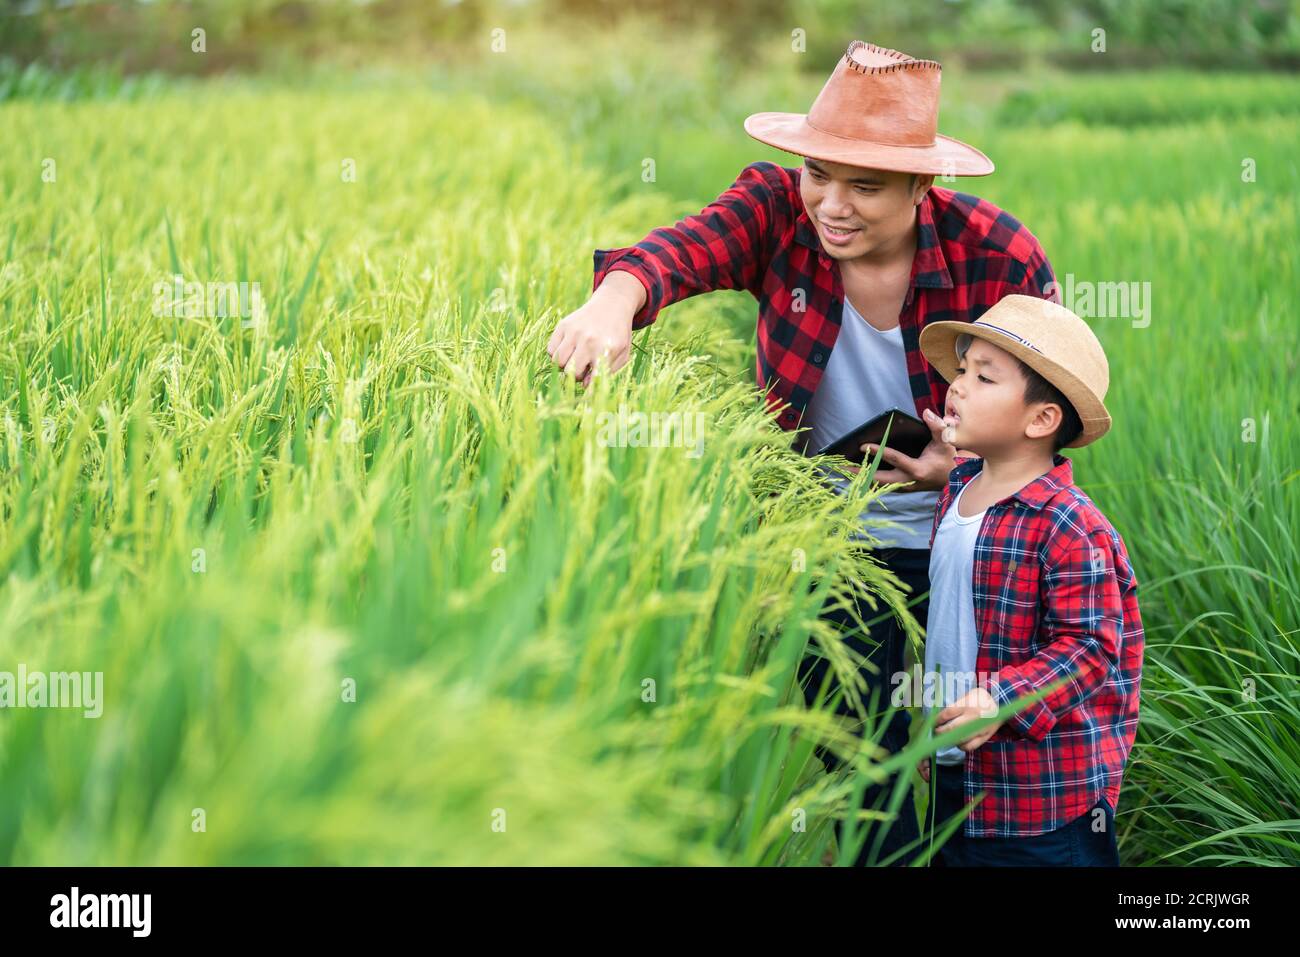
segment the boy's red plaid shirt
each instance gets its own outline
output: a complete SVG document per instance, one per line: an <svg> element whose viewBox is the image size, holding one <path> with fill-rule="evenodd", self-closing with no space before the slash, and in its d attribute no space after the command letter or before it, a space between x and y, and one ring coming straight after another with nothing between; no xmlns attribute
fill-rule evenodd
<svg viewBox="0 0 1300 957"><path fill-rule="evenodd" d="M1029 836L1055 829L1084 814L1103 796L1116 810L1123 770L1136 734L1144 635L1137 599L1137 582L1123 541L1092 501L1073 484L1071 460L1057 453L1053 469L986 511L975 546L972 593L979 645L976 676L991 676L984 685L1002 706L1065 679L1060 687L1007 720L987 742L965 756L967 799L988 791L964 824L966 836ZM984 460L960 458L939 498L930 543L958 491L981 471Z"/></svg>

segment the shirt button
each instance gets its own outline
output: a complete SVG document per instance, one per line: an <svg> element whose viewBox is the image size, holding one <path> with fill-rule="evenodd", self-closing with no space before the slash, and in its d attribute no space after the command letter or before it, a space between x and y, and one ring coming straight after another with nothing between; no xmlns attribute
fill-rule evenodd
<svg viewBox="0 0 1300 957"><path fill-rule="evenodd" d="M818 352L813 355L813 360L815 363L819 363L823 361L823 352Z"/></svg>

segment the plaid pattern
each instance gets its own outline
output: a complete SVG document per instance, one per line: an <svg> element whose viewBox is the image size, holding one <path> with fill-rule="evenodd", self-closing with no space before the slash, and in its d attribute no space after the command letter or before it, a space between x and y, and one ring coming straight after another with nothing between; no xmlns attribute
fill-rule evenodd
<svg viewBox="0 0 1300 957"><path fill-rule="evenodd" d="M1137 582L1122 539L1093 503L1073 482L1071 460L1057 453L1052 470L988 509L976 541L972 589L979 646L976 671L1001 706L1065 678L1064 685L1005 722L988 742L966 755L966 795L969 802L983 789L988 792L964 824L964 834L973 837L1031 836L1055 829L1085 813L1103 796L1116 810L1123 770L1136 734L1144 636L1136 595ZM983 458L959 458L939 499L931 534L931 548L941 519L960 489L982 470Z"/></svg>
<svg viewBox="0 0 1300 957"><path fill-rule="evenodd" d="M841 327L844 292L838 262L824 250L802 202L799 186L802 169L760 160L745 167L729 189L699 213L653 231L634 246L594 250L593 292L612 269L631 271L647 289L647 301L634 317L633 330L652 324L662 308L702 292L718 289L747 290L758 300L756 378L781 429L798 429L803 412L818 386ZM1043 292L1055 275L1037 239L1017 220L994 205L971 195L932 186L918 206L918 246L900 319L909 375L918 417L926 408L942 414L948 384L925 360L919 347L920 331L927 323L944 320L974 321L1003 296L1015 293L1058 299Z"/></svg>

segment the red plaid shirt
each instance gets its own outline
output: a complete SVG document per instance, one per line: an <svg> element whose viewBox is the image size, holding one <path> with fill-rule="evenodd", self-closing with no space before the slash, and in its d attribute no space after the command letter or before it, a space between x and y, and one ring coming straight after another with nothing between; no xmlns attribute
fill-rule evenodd
<svg viewBox="0 0 1300 957"><path fill-rule="evenodd" d="M631 271L647 289L647 301L633 318L633 330L652 324L662 308L696 294L717 289L748 290L758 301L756 380L782 429L794 430L819 383L841 327L844 291L838 262L824 250L803 204L799 188L802 167L787 168L762 160L746 166L730 188L698 214L653 230L635 246L595 250L593 292L612 269ZM932 186L918 206L918 242L900 322L909 376L918 416L926 409L942 413L948 383L926 363L919 347L919 333L927 323L942 320L974 321L1006 294L1018 293L1050 298L1044 292L1054 273L1037 239L1013 217L992 204L968 194Z"/></svg>
<svg viewBox="0 0 1300 957"><path fill-rule="evenodd" d="M987 509L975 546L972 593L979 644L976 672L1001 707L1064 678L1066 683L1002 724L990 740L965 756L965 784L968 803L981 791L988 792L964 824L964 834L973 837L1029 836L1055 829L1086 813L1102 796L1116 809L1123 770L1137 731L1144 634L1136 596L1137 582L1122 539L1091 500L1073 483L1071 460L1057 453L1052 470ZM931 547L942 517L962 487L982 471L983 458L959 458L939 499L931 534Z"/></svg>

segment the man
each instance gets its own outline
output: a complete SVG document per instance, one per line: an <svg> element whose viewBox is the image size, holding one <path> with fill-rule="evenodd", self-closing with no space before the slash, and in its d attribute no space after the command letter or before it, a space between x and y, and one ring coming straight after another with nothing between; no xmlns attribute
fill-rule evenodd
<svg viewBox="0 0 1300 957"><path fill-rule="evenodd" d="M632 331L652 324L665 306L714 289L746 289L759 301L756 379L781 429L802 431L800 447L815 449L889 408L913 406L932 429L933 440L915 459L886 448L877 481L909 484L874 503L865 515L899 523L875 536L885 545L875 556L917 595L928 596L929 534L939 490L945 487L958 450L941 438L947 381L928 365L918 345L922 327L939 320L973 321L1005 295L1016 293L1048 298L1054 273L1036 238L1008 213L974 196L933 186L935 175L987 175L994 164L976 148L937 133L940 64L854 40L806 114L760 112L745 119L745 129L755 139L805 158L802 169L758 161L744 168L732 186L699 214L654 230L635 246L595 250L593 294L586 304L556 324L547 352L569 374L587 384L600 363L615 371L628 361ZM848 644L870 660L863 674L886 724L882 745L894 754L908 743L909 716L885 709L893 676L903 671L904 632L896 621L872 629L868 642L846 633ZM920 833L910 791L894 825L869 829L858 860L894 858L895 863L911 862ZM825 660L810 657L801 671L811 701L825 678ZM866 789L863 807L883 809L894 781ZM924 627L928 602L923 596L912 609ZM829 608L823 615L847 626L849 616Z"/></svg>

